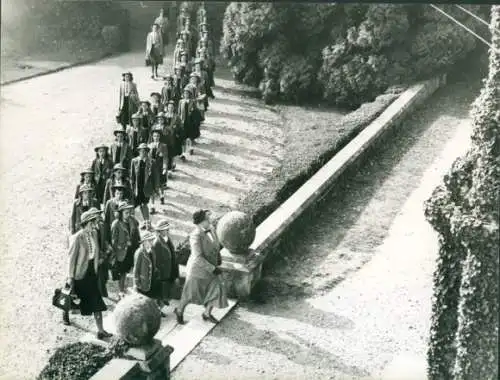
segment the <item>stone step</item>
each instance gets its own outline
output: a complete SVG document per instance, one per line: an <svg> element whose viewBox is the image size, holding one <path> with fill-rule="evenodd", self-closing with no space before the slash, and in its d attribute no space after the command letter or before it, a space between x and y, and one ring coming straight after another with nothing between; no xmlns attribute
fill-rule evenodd
<svg viewBox="0 0 500 380"><path fill-rule="evenodd" d="M160 340L164 346L167 345L171 346L174 350L170 357L170 371L174 370L180 363L201 341L216 325L212 323L203 321L201 316L204 307L196 305L188 305L185 310L184 317L186 325L178 325L173 309L178 305L178 300L172 300L169 306L164 307L162 310L167 316L162 318L160 330L154 337ZM228 308L222 309L214 309L213 314L220 322L236 305L238 301L230 299ZM103 319L104 328L111 333L116 334L116 329L114 323L112 314L111 313ZM88 333L81 337L80 341L103 345L104 341L98 341L94 333Z"/></svg>

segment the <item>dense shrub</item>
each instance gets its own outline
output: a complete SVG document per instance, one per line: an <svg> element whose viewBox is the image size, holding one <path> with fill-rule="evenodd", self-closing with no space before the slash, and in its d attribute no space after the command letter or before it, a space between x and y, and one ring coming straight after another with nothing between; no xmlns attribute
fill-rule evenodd
<svg viewBox="0 0 500 380"><path fill-rule="evenodd" d="M104 26L101 33L104 43L106 47L109 51L117 51L122 44L121 35L119 27L114 25Z"/></svg>
<svg viewBox="0 0 500 380"><path fill-rule="evenodd" d="M232 3L226 8L220 52L227 58L236 81L259 87L266 102L277 100L298 103L321 99L330 104L356 107L366 101L371 101L391 85L411 82L416 79L423 79L447 69L474 49L476 42L468 33L427 5L357 4L321 4ZM442 6L446 11L474 28L480 28L482 24L469 22L471 17L452 6ZM484 17L483 7L469 7Z"/></svg>
<svg viewBox="0 0 500 380"><path fill-rule="evenodd" d="M500 161L500 32L500 6L493 6L491 28L493 49L490 50L489 74L481 93L474 104L472 114L474 126L471 149L466 155L455 162L442 185L437 188L426 204L426 217L439 234L441 247L439 253L438 266L434 275L434 287L433 310L428 358L428 373L430 380L447 378L462 379L498 379L499 270L499 247Z"/></svg>
<svg viewBox="0 0 500 380"><path fill-rule="evenodd" d="M2 23L6 33L11 38L18 42L17 49L23 52L32 51L51 51L60 49L67 46L76 48L81 47L85 48L89 47L96 50L105 48L102 32L104 25L115 25L119 26L122 39L119 45L120 50L125 50L129 27L128 13L122 9L119 4L111 1L87 2L80 2L45 0L27 0L21 1L5 0L6 4L19 9L14 19L10 20L2 15Z"/></svg>
<svg viewBox="0 0 500 380"><path fill-rule="evenodd" d="M88 379L100 370L107 362L116 357L121 357L129 347L122 340L114 340L108 348L90 343L79 342L65 345L57 349L49 360L49 362L40 373L37 378L39 380L77 380Z"/></svg>

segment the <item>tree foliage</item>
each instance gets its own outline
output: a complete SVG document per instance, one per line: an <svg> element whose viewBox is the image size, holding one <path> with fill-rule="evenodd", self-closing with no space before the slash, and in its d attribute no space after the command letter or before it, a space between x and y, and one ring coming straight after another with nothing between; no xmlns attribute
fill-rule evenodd
<svg viewBox="0 0 500 380"><path fill-rule="evenodd" d="M427 77L447 68L467 55L476 45L475 38L427 5L358 4L254 3L240 3L232 2L227 8L224 16L221 52L227 58L235 80L250 85L259 86L265 99L279 100L296 103L321 100L329 104L355 107L366 101L371 100L391 86ZM467 15L451 6L442 6L447 11L460 20L464 20ZM482 8L475 6L474 11L482 15Z"/></svg>
<svg viewBox="0 0 500 380"><path fill-rule="evenodd" d="M437 269L434 276L434 295L430 345L428 353L428 372L430 380L447 378L462 379L494 379L498 378L499 268L499 241L500 169L500 32L500 6L492 6L491 21L492 44L496 49L490 49L489 73L481 93L474 103L472 113L474 128L472 138L472 147L466 155L456 161L444 182L435 192L426 204L426 214L429 221L439 234L441 246Z"/></svg>

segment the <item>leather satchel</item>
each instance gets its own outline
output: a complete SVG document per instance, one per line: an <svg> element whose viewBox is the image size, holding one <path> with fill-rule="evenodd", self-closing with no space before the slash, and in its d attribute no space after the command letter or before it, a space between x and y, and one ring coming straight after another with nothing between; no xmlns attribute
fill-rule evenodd
<svg viewBox="0 0 500 380"><path fill-rule="evenodd" d="M52 305L62 310L67 312L73 309L78 309L78 305L76 303L74 299L75 295L71 294L71 289L66 286L63 288L59 288L55 289L54 294L52 300Z"/></svg>

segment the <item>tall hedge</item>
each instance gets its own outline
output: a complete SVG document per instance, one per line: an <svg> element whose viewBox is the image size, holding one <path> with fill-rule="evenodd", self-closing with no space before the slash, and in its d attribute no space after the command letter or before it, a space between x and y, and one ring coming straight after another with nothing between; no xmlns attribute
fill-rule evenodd
<svg viewBox="0 0 500 380"><path fill-rule="evenodd" d="M472 113L474 127L470 152L455 162L444 182L426 203L426 214L429 221L439 234L441 247L434 282L433 312L428 357L428 374L430 380L451 378L468 380L479 379L489 380L498 379L499 266L500 142L500 6L491 6L491 23L492 43L495 49L490 49L489 73L480 95L474 103Z"/></svg>
<svg viewBox="0 0 500 380"><path fill-rule="evenodd" d="M329 104L355 107L376 97L390 86L428 77L448 67L466 56L476 45L475 38L427 5L358 4L254 3L233 3L226 8L220 52L227 58L235 80L250 85L259 86L266 100L278 100L296 103L302 103L321 100ZM458 19L470 23L470 17L455 7L443 5L441 7ZM483 16L485 7L467 6ZM471 27L480 28L482 24L474 23Z"/></svg>

